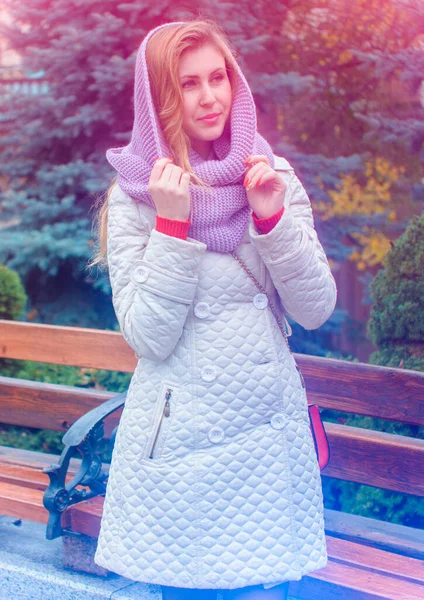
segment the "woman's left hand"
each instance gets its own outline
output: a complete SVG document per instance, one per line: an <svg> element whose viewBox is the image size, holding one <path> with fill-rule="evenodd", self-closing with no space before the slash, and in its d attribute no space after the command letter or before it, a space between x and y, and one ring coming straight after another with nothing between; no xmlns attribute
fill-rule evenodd
<svg viewBox="0 0 424 600"><path fill-rule="evenodd" d="M287 187L285 182L279 173L270 167L268 158L264 155L251 155L245 159L247 170L244 183L246 190L248 201L255 214L261 219L270 217L281 209L284 203L284 198Z"/></svg>

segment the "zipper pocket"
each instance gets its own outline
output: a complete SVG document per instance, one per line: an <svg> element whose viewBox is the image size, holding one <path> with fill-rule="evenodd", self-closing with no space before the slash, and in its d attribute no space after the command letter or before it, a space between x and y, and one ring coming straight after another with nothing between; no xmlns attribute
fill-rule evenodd
<svg viewBox="0 0 424 600"><path fill-rule="evenodd" d="M161 409L160 418L159 422L156 428L154 437L149 446L148 451L148 459L153 459L155 447L158 439L159 434L164 418L169 418L171 414L171 401L173 390L173 388L166 386L165 391L163 398L164 403Z"/></svg>

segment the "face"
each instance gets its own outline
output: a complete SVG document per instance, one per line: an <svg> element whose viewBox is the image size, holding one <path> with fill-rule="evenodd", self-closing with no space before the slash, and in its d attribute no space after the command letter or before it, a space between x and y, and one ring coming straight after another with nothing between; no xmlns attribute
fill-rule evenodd
<svg viewBox="0 0 424 600"><path fill-rule="evenodd" d="M222 134L231 110L232 96L231 86L226 71L224 58L220 51L210 43L199 48L186 50L181 56L179 68L179 73L182 90L184 106L183 129L190 138L193 149L200 154L203 158L207 158L212 145L212 141L218 139ZM219 114L216 118L208 120L201 119L210 114Z"/></svg>

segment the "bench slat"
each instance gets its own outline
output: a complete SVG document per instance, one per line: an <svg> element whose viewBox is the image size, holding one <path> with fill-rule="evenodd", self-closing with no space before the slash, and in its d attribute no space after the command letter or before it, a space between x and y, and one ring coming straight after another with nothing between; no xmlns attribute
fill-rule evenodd
<svg viewBox="0 0 424 600"><path fill-rule="evenodd" d="M424 531L407 526L371 518L360 515L350 514L325 508L325 528L327 533L333 537L339 537L344 539L402 555L424 560Z"/></svg>
<svg viewBox="0 0 424 600"><path fill-rule="evenodd" d="M0 483L8 483L38 490L45 491L49 484L50 480L47 474L42 472L42 470L29 466L5 464L0 462ZM73 477L75 475L68 468L68 471L65 480L67 484Z"/></svg>
<svg viewBox="0 0 424 600"><path fill-rule="evenodd" d="M120 332L74 327L49 325L33 323L0 320L0 358L8 358L75 366L87 367L128 372L133 372L137 362L134 352L124 339Z"/></svg>
<svg viewBox="0 0 424 600"><path fill-rule="evenodd" d="M296 354L296 359L304 376L309 401L317 404L321 407L394 421L424 426L424 404L422 400L424 393L424 372L375 365L301 354Z"/></svg>
<svg viewBox="0 0 424 600"><path fill-rule="evenodd" d="M7 483L17 485L22 487L40 490L44 491L49 486L49 479L48 475L43 473L39 470L29 467L25 467L20 465L0 464L0 495L1 493L1 483Z"/></svg>
<svg viewBox="0 0 424 600"><path fill-rule="evenodd" d="M80 416L117 394L109 392L63 385L37 382L0 376L0 422L27 427L33 427L43 429L65 432ZM116 413L105 420L105 428L106 436L109 437L113 428L119 421L123 409L119 409Z"/></svg>
<svg viewBox="0 0 424 600"><path fill-rule="evenodd" d="M300 354L294 355L304 375L309 402L314 403L326 408L424 426L424 403L420 401L424 394L424 373L403 369L386 367ZM137 359L120 332L0 320L0 357L30 360L58 364L106 369L132 373L136 367Z"/></svg>
<svg viewBox="0 0 424 600"><path fill-rule="evenodd" d="M42 470L45 467L58 462L61 455L59 455L24 449L15 448L13 447L0 445L0 469L2 465L14 465L33 468ZM78 471L81 463L81 459L73 457L69 462L68 473L74 473Z"/></svg>
<svg viewBox="0 0 424 600"><path fill-rule="evenodd" d="M6 483L0 483L0 514L12 517L19 517L26 520L47 524L49 514L43 504L43 491Z"/></svg>
<svg viewBox="0 0 424 600"><path fill-rule="evenodd" d="M330 460L327 466L322 472L323 476L328 476L356 482L410 494L412 490L416 496L424 496L424 479L423 475L424 455L424 440L410 437L325 422L325 429L329 440L330 452Z"/></svg>
<svg viewBox="0 0 424 600"><path fill-rule="evenodd" d="M299 582L290 582L289 595L304 600L415 600L422 600L424 591L423 586L407 581L402 581L396 577L391 577L365 569L363 569L330 560L326 567L304 576Z"/></svg>
<svg viewBox="0 0 424 600"><path fill-rule="evenodd" d="M328 556L337 562L348 564L407 580L424 585L424 565L423 561L413 558L403 556L382 550L365 546L361 544L327 536L327 546Z"/></svg>

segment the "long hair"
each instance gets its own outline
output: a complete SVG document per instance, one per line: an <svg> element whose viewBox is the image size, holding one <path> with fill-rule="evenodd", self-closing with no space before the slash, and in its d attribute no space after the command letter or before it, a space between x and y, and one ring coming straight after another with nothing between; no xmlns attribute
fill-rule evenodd
<svg viewBox="0 0 424 600"><path fill-rule="evenodd" d="M211 42L223 55L231 88L234 95L237 80L235 61L237 53L232 47L224 31L211 19L198 17L184 23L162 28L152 35L146 47L146 60L153 101L165 139L173 155L174 163L190 174L196 185L207 185L195 175L188 158L190 139L182 128L183 116L183 95L179 78L179 63L182 53L188 49L196 49ZM99 249L97 254L87 267L91 267L97 264L101 267L107 268L107 219L109 198L118 179L115 175L107 192L100 196L96 204L96 209L101 203L101 207L95 219L94 227L97 233Z"/></svg>

